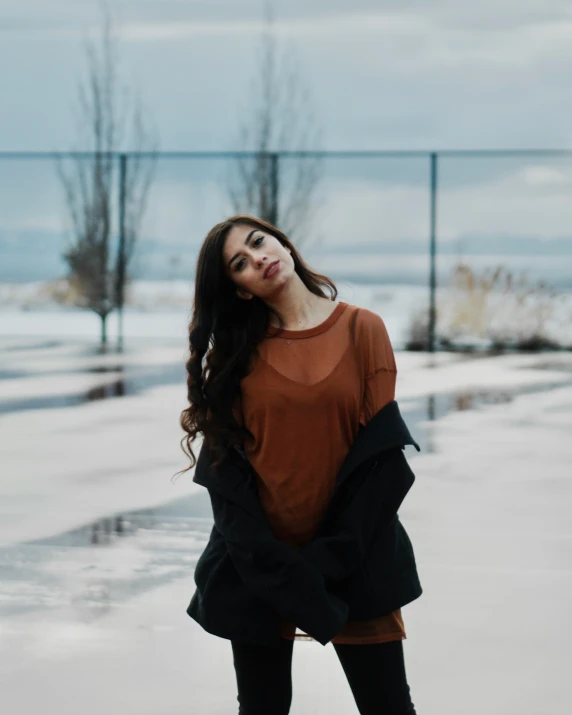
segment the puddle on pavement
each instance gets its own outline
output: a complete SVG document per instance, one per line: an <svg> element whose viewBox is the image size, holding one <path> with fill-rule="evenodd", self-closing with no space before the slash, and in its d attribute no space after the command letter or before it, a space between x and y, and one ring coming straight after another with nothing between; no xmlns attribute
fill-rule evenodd
<svg viewBox="0 0 572 715"><path fill-rule="evenodd" d="M535 365L531 366L530 369L544 371L556 371L563 372L572 373L572 362L567 361L565 362L559 362L561 361L547 359L547 360L540 362Z"/></svg>
<svg viewBox="0 0 572 715"><path fill-rule="evenodd" d="M430 395L424 398L417 398L411 402L407 401L400 402L401 411L414 437L421 448L421 452L433 453L435 451L432 439L432 423L451 413L477 409L489 405L494 405L510 403L518 396L537 393L541 393L560 388L571 383L560 381L542 384L535 384L499 389L477 389Z"/></svg>
<svg viewBox="0 0 572 715"><path fill-rule="evenodd" d="M51 395L5 400L0 400L0 414L36 409L48 409L73 406L87 403L99 400L138 394L149 388L162 385L181 384L182 394L186 394L186 369L183 363L153 366L145 368L134 366L124 369L122 365L94 367L83 370L63 370L59 372L49 372L51 376L89 373L102 374L114 372L123 372L122 377L112 381L96 385L87 390L65 395ZM33 376L41 374L34 371ZM27 373L17 377L26 377Z"/></svg>
<svg viewBox="0 0 572 715"><path fill-rule="evenodd" d="M17 379L27 377L28 373L24 371L10 370L0 370L0 380L4 380Z"/></svg>
<svg viewBox="0 0 572 715"><path fill-rule="evenodd" d="M83 620L92 620L142 593L177 579L186 579L189 601L194 589L193 574L195 564L207 541L212 527L210 501L207 493L181 498L162 506L123 513L95 521L82 527L50 537L0 548L0 617L38 610L67 609ZM185 609L187 594L183 586L180 607Z"/></svg>
<svg viewBox="0 0 572 715"><path fill-rule="evenodd" d="M1 345L1 350L7 352L12 352L34 350L38 350L61 347L65 344L63 341L53 340L46 340L33 343L17 343L5 345Z"/></svg>
<svg viewBox="0 0 572 715"><path fill-rule="evenodd" d="M66 608L83 620L96 618L139 594L177 579L185 579L180 607L186 608L185 600L194 590L193 574L196 561L207 541L212 527L212 516L210 500L206 491L202 490L195 495L177 499L167 504L152 508L125 512L92 522L80 528L47 538L0 548L0 616L33 610ZM518 395L549 390L564 385L560 382L548 384L498 390L474 390L435 395L420 399L400 401L401 413L424 453L433 451L431 436L433 422L451 412L475 409L485 405L508 403ZM140 382L131 384L129 389L142 389L150 383L140 377ZM410 446L407 457L414 459L417 452ZM152 384L163 384L156 373Z"/></svg>

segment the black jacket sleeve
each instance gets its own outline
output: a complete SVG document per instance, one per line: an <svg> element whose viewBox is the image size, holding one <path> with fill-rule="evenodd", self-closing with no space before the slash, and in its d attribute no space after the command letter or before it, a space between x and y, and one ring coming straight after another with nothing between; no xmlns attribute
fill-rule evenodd
<svg viewBox="0 0 572 715"><path fill-rule="evenodd" d="M327 583L342 580L350 575L361 563L375 534L391 522L415 479L400 446L380 453L357 469L339 494L334 494L325 518L313 539L298 552L322 573Z"/></svg>
<svg viewBox="0 0 572 715"><path fill-rule="evenodd" d="M276 538L269 525L256 518L241 506L214 490L209 490L215 524L225 539L230 557L243 582L252 594L274 610L283 618L292 622L324 646L342 629L347 619L349 605L327 590L324 577L310 561L301 556L297 550Z"/></svg>

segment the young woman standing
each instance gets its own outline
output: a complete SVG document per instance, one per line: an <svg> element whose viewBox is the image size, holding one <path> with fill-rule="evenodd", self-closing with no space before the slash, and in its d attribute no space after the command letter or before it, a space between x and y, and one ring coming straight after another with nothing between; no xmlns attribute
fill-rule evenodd
<svg viewBox="0 0 572 715"><path fill-rule="evenodd" d="M257 495L276 540L298 551L311 541L330 501L337 475L360 429L395 399L396 367L392 348L382 318L367 309L336 300L337 290L332 280L311 270L287 237L277 227L252 216L238 214L214 226L203 243L197 265L194 310L190 328L190 356L187 366L190 405L180 417L190 457L194 458L190 444L200 433L220 464L233 446L242 452L255 474ZM416 715L405 673L403 642L406 636L400 607L373 617L347 620L331 641L342 666L361 715ZM249 642L248 623L241 624L240 638L230 638L238 690L239 715L284 715L289 712L292 696L291 666L294 641L312 638L283 617L279 624L279 647ZM410 569L409 590L394 601L403 605L422 593L415 569ZM188 612L201 623L198 607ZM206 580L213 588L215 567ZM208 630L217 632L211 620Z"/></svg>

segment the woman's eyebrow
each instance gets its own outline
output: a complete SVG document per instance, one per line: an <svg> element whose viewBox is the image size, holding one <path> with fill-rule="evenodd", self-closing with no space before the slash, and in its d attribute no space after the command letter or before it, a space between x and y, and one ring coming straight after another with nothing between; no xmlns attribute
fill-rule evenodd
<svg viewBox="0 0 572 715"><path fill-rule="evenodd" d="M252 236L258 229L254 228L256 229L251 230L246 237L245 242L244 240L245 245L248 245L248 243ZM232 262L241 254L237 253L229 260L228 265L228 267L230 267L232 263Z"/></svg>

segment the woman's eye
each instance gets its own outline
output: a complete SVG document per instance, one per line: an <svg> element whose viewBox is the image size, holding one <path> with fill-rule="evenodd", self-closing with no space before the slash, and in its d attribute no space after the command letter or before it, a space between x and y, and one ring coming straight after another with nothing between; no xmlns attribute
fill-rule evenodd
<svg viewBox="0 0 572 715"><path fill-rule="evenodd" d="M254 246L258 246L264 240L264 236L258 236L253 243ZM235 265L236 269L236 271L240 271L242 268L242 264L243 266L244 259L240 259Z"/></svg>

